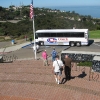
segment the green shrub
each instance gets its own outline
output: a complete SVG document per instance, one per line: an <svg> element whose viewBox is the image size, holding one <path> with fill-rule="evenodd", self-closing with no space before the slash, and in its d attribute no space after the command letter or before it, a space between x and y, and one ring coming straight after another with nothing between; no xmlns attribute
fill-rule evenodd
<svg viewBox="0 0 100 100"><path fill-rule="evenodd" d="M79 61L78 66L85 66L92 67L92 62L88 61L83 61L85 62L80 62Z"/></svg>
<svg viewBox="0 0 100 100"><path fill-rule="evenodd" d="M6 39L4 37L0 37L0 41L4 41Z"/></svg>

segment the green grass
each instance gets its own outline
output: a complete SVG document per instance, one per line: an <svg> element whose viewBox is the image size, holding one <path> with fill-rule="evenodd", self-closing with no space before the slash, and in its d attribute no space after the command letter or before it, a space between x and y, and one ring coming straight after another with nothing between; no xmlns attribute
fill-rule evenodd
<svg viewBox="0 0 100 100"><path fill-rule="evenodd" d="M92 62L86 61L82 62L81 62L77 65L80 66L85 66L92 67Z"/></svg>
<svg viewBox="0 0 100 100"><path fill-rule="evenodd" d="M89 38L100 39L100 30L96 30L94 31L89 31Z"/></svg>

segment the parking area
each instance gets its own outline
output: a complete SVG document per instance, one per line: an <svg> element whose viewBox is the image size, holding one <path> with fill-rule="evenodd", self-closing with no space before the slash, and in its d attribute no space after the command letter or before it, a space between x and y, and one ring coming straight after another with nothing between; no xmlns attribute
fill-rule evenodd
<svg viewBox="0 0 100 100"><path fill-rule="evenodd" d="M13 52L12 52L5 54L5 55L9 57L14 55L15 56L19 59L22 59L26 58L26 59L30 58L34 58L35 54L34 56L34 52L32 46L34 45L30 45L24 48L22 48ZM54 47L55 49L58 53L60 56L61 51L64 50L68 49L70 47L68 46L41 46L39 50L36 55L39 60L41 57L42 51L45 50L46 50L48 55L49 55L50 58L51 54L51 53Z"/></svg>

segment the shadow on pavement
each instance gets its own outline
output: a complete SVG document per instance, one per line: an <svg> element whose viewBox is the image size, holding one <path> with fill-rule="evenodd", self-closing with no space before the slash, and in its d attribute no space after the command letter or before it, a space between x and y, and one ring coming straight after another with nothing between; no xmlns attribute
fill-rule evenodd
<svg viewBox="0 0 100 100"><path fill-rule="evenodd" d="M61 81L61 84L64 84L68 81L70 81L64 77ZM72 77L72 75L70 80L75 78L75 76Z"/></svg>
<svg viewBox="0 0 100 100"><path fill-rule="evenodd" d="M79 75L76 77L83 78L87 75L85 72L81 72L83 73Z"/></svg>
<svg viewBox="0 0 100 100"><path fill-rule="evenodd" d="M88 46L92 45L94 42L94 40L89 40L89 42Z"/></svg>

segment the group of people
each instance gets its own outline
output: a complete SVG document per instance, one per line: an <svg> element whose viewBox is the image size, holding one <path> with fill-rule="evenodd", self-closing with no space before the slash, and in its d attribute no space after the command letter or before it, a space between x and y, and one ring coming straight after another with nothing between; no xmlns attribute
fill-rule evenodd
<svg viewBox="0 0 100 100"><path fill-rule="evenodd" d="M71 67L73 66L72 61L72 59L67 56L69 55L65 55L65 57L63 61L59 59L59 55L57 55L54 62L53 61L53 66L52 71L54 72L54 76L57 83L58 84L65 83L66 81L71 79ZM65 78L64 79L66 80L62 81L61 82L61 78L62 72L64 69Z"/></svg>
<svg viewBox="0 0 100 100"><path fill-rule="evenodd" d="M69 55L65 55L65 57L63 61L59 59L59 56L56 51L55 49L55 47L51 53L53 65L52 70L53 74L54 72L54 77L57 83L57 84L61 84L62 83L61 78L62 72L64 69L65 79L64 77L65 81L72 79L71 78L71 67L73 66L72 61L72 59L67 56ZM48 61L48 55L45 49L42 53L43 63L44 66L49 66Z"/></svg>
<svg viewBox="0 0 100 100"><path fill-rule="evenodd" d="M49 66L48 61L48 55L45 49L42 53L43 63L44 66ZM56 58L57 53L55 49L55 47L51 53L52 58L52 62L55 61L55 56Z"/></svg>

